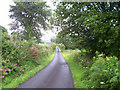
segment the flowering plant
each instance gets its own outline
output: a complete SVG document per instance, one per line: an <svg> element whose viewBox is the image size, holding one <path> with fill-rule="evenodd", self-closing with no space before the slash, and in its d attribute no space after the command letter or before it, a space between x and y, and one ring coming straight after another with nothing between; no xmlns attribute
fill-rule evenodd
<svg viewBox="0 0 120 90"><path fill-rule="evenodd" d="M16 35L7 35L7 33L2 33L2 68L0 68L0 70L2 73L2 74L1 78L3 79L2 83L7 84L11 82L11 80L12 80L16 77L22 77L25 71L27 71L31 69L31 67L35 67L36 65L40 65L41 62L38 60L42 57L43 59L43 57L47 57L51 52L49 52L53 50L54 49L49 46L41 46L35 43L32 42L34 41L30 41L24 42L26 41L21 41L20 39L16 39L18 38L14 36Z"/></svg>
<svg viewBox="0 0 120 90"><path fill-rule="evenodd" d="M118 66L118 58L114 56L111 56L107 57L109 56L103 57L102 55L98 55L98 53L96 57L93 57L94 61L94 62L89 70L87 70L83 78L84 78L89 85L89 87L102 88L117 88L119 87L120 89L119 85L120 81L119 79Z"/></svg>

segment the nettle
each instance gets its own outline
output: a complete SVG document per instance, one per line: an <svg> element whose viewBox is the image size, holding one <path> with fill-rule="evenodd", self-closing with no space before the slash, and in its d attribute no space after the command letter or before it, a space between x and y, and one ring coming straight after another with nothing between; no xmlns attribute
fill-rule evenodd
<svg viewBox="0 0 120 90"><path fill-rule="evenodd" d="M117 88L119 87L120 89L119 85L120 81L119 82L118 63L118 58L114 56L106 57L108 56L104 57L100 55L99 56L97 51L96 53L97 54L95 58L94 56L93 59L94 63L93 64L89 71L88 71L85 73L89 76L87 77L88 83L88 85L91 89L91 87L98 88Z"/></svg>

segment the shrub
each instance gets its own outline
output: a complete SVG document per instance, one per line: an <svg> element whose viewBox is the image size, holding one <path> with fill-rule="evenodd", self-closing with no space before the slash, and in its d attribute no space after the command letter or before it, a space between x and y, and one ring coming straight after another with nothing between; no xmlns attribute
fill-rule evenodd
<svg viewBox="0 0 120 90"><path fill-rule="evenodd" d="M88 87L93 88L93 87L96 88L109 88L113 89L114 88L118 88L120 89L119 83L120 83L119 79L118 70L118 58L114 56L107 57L107 55L105 58L100 56L101 55L96 55L96 57L93 57L93 60L94 62L91 68L85 73L84 80L88 81L86 82L88 85ZM97 54L99 53L97 52L96 52Z"/></svg>
<svg viewBox="0 0 120 90"><path fill-rule="evenodd" d="M0 71L2 71L2 78L4 78L10 75L11 74L15 73L14 76L20 76L24 73L24 69L23 66L20 66L16 63L17 64L11 63L9 59L4 59L6 60L2 60L2 70L0 67Z"/></svg>
<svg viewBox="0 0 120 90"><path fill-rule="evenodd" d="M2 75L1 78L3 78L3 82L7 84L8 82L9 84L10 80L6 81L9 76L13 75L13 78L17 77L21 77L25 70L28 70L28 68L27 65L32 67L36 65L40 65L40 62L38 62L38 59L41 58L48 56L51 52L49 51L53 51L52 47L48 46L41 46L37 44L36 44L32 41L26 42L16 39L17 38L13 35L14 36L7 35L7 33L3 33L2 36L2 68L0 68L0 71L2 71ZM29 68L30 71L31 68Z"/></svg>

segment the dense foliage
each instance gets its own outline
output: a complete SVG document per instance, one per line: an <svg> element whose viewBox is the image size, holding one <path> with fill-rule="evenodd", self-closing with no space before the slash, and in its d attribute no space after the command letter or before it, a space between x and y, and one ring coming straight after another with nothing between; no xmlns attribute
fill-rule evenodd
<svg viewBox="0 0 120 90"><path fill-rule="evenodd" d="M120 44L119 40L120 36L120 29L119 31L120 23L120 2L83 2L61 2L57 4L56 15L55 21L56 20L55 24L56 26L60 26L63 29L59 32L58 37L59 41L65 44L65 46L69 48L70 45L71 47L71 42L73 46L74 44L74 48L85 48L89 50L94 54L96 51L96 50L107 55L114 55L119 57L120 53ZM71 38L66 38L66 37L70 37Z"/></svg>
<svg viewBox="0 0 120 90"><path fill-rule="evenodd" d="M1 77L3 81L4 85L7 84L9 84L12 80L13 79L16 77L22 77L22 76L24 73L24 71L27 71L31 69L37 65L41 65L41 63L40 59L43 58L47 57L52 54L53 50L53 49L50 45L48 46L35 44L33 41L25 42L18 39L16 37L14 34L12 36L7 34L6 32L4 33L2 33L2 68L1 66L0 71L2 71L2 75Z"/></svg>
<svg viewBox="0 0 120 90"><path fill-rule="evenodd" d="M97 51L96 53L96 57L93 57L93 63L91 67L91 68L88 69L85 73L83 80L86 80L84 81L88 86L88 88L110 88L108 89L112 88L110 89L116 88L120 89L120 85L119 87L120 82L119 75L120 75L118 69L119 69L118 66L118 62L119 64L118 58L114 56L112 57L113 56L107 57L108 56L104 57L100 55L99 56Z"/></svg>
<svg viewBox="0 0 120 90"><path fill-rule="evenodd" d="M74 52L73 57L73 61L78 63L80 67L81 66L83 68L89 68L90 67L92 62L91 61L88 55L86 55L87 53L88 52L84 49L80 49L82 50L73 50L73 54Z"/></svg>
<svg viewBox="0 0 120 90"><path fill-rule="evenodd" d="M46 6L46 2L15 2L15 5L14 6L10 6L10 11L8 11L12 14L10 14L10 18L14 19L14 22L9 25L11 25L11 29L13 30L17 30L17 31L23 39L27 40L31 40L29 39L33 38L38 42L40 42L40 39L42 35L41 33L41 29L40 28L46 29L48 25L46 21L48 18L50 14L50 9L49 11L47 4ZM21 28L22 26L22 30Z"/></svg>
<svg viewBox="0 0 120 90"><path fill-rule="evenodd" d="M55 41L54 39L51 41L56 42L49 45L42 45L34 43L34 41L39 42L42 35L40 28L46 29L48 25L46 21L50 15L50 11L47 6L45 2L15 2L15 6L11 6L10 10L11 14L10 17L15 20L11 25L11 29L18 31L14 32L10 35L7 34L7 30L4 27L0 26L0 28L2 31L2 66L0 69L2 73L1 77L4 84L2 85L6 85L12 81L16 77L22 77L23 74L31 69L31 67L33 68L42 64L41 58L48 57L52 52L56 50L56 47L59 47L63 52L65 48L70 49L77 49L75 50L69 50L69 58L74 62L74 66L78 65L77 69L82 68L83 72L84 71L82 79L79 79L79 82L83 82L86 86L86 88L104 88L111 89L115 88L120 89L120 76L119 70L120 46L120 29L119 31L120 23L120 2L89 2L85 3L81 2L62 2L58 3L54 14L50 18L49 20L51 24L50 28L54 28L55 25L59 32ZM22 26L22 31L21 29Z"/></svg>
<svg viewBox="0 0 120 90"><path fill-rule="evenodd" d="M120 89L120 85L119 87L120 82L119 75L120 77L119 68L119 61L117 57L113 56L107 57L109 56L105 56L105 54L100 54L97 50L96 52L96 56L95 56L92 58L87 58L90 56L86 55L87 51L84 49L80 49L82 50L71 50L71 53L69 50L69 60L71 60L76 63L76 64L79 68L80 70L82 67L82 71L84 68L84 73L81 79L76 81L75 82L75 83L80 82L82 82L85 86L83 87L90 88L105 88L112 89L117 88L115 89ZM75 73L73 75L78 72L72 71ZM78 85L80 86L82 85ZM80 88L82 87L78 87Z"/></svg>
<svg viewBox="0 0 120 90"><path fill-rule="evenodd" d="M119 85L120 83L118 70L118 66L120 55L120 44L119 40L120 36L120 29L119 31L120 23L120 2L61 2L57 4L56 15L55 14L56 17L51 18L55 21L54 25L59 27L61 28L56 39L57 43L62 43L64 44L66 48L75 49L75 48L79 48L81 50L73 50L74 54L70 56L75 63L79 66L86 70L83 79L78 82L82 82L81 81L86 84L86 88L110 88L108 89L118 88L120 89ZM92 59L91 56L95 56Z"/></svg>

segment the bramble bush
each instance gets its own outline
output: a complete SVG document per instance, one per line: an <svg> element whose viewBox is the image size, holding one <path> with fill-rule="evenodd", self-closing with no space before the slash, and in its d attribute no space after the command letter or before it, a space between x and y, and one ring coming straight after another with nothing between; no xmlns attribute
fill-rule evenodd
<svg viewBox="0 0 120 90"><path fill-rule="evenodd" d="M36 65L40 65L40 61L37 60L44 57L47 57L51 52L49 51L53 51L53 48L50 46L41 46L37 44L36 44L32 41L26 42L16 38L16 36L14 35L11 36L6 33L2 33L2 68L0 68L0 71L2 71L2 76L1 76L3 83L7 83L6 84L10 82L12 80L7 80L7 77L12 76L13 74L14 78L17 77L22 77L22 74L24 74L24 71L31 69L28 67L26 67L31 65L31 67Z"/></svg>

